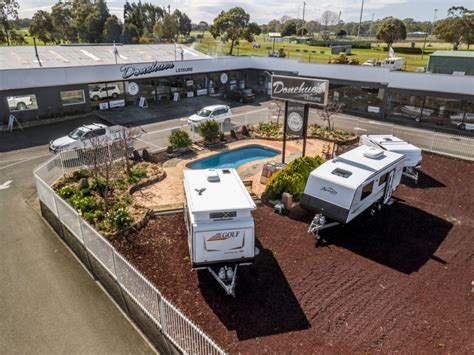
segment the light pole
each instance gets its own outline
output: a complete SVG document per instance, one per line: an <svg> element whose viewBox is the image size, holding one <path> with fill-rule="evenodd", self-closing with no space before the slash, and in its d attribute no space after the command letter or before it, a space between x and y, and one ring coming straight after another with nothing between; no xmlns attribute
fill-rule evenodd
<svg viewBox="0 0 474 355"><path fill-rule="evenodd" d="M372 34L373 24L374 18L374 14L373 12L372 17L371 23L370 25L369 38L371 38Z"/></svg>
<svg viewBox="0 0 474 355"><path fill-rule="evenodd" d="M303 5L302 21L301 36L302 38L303 36L304 27L305 19L305 9L306 3L304 0Z"/></svg>
<svg viewBox="0 0 474 355"><path fill-rule="evenodd" d="M360 18L359 22L357 38L359 39L360 37L361 25L363 13L364 1L365 0L362 0L361 7Z"/></svg>
<svg viewBox="0 0 474 355"><path fill-rule="evenodd" d="M432 45L432 36L434 28L434 24L435 22L437 17L437 13L438 9L434 9L434 16L433 21L431 27L429 38L429 45L427 46L431 47Z"/></svg>

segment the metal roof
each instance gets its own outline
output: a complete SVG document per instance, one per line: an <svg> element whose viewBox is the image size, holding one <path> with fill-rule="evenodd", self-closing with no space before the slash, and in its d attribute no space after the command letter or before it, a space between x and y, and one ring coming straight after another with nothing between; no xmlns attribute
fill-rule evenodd
<svg viewBox="0 0 474 355"><path fill-rule="evenodd" d="M430 57L436 56L434 57L459 57L470 58L474 58L474 51L443 51L439 50L430 55Z"/></svg>
<svg viewBox="0 0 474 355"><path fill-rule="evenodd" d="M38 52L41 63L43 67L66 67L115 64L115 56L113 52L113 44L101 44L95 45L70 45L48 46L38 46ZM117 64L123 64L149 62L157 61L161 62L181 60L181 48L183 51L183 60L207 59L211 57L189 47L183 45L165 44L139 45L122 45L120 44L116 46L118 52L117 59ZM40 66L38 59L36 58L34 46L0 46L0 69L39 68Z"/></svg>

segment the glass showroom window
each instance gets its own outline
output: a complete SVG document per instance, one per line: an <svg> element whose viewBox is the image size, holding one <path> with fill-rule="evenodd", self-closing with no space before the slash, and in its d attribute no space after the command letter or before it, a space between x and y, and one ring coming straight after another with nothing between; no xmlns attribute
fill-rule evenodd
<svg viewBox="0 0 474 355"><path fill-rule="evenodd" d="M61 91L60 93L61 101L63 106L73 105L80 104L84 104L85 102L85 97L84 90L70 90L68 91Z"/></svg>
<svg viewBox="0 0 474 355"><path fill-rule="evenodd" d="M410 94L402 93L392 92L389 98L388 105L388 116L395 118L406 118L418 122L422 119L424 120L428 119L435 112L431 109L426 109L422 110L424 98L423 96L418 96Z"/></svg>
<svg viewBox="0 0 474 355"><path fill-rule="evenodd" d="M425 110L427 110L429 114L427 120L438 125L457 125L463 121L464 113L464 108L461 100L442 98L437 97L427 96L425 100L425 104L423 110L423 114L425 117Z"/></svg>
<svg viewBox="0 0 474 355"><path fill-rule="evenodd" d="M30 95L8 96L7 99L8 105L11 112L27 110L31 110L38 109L37 101L36 99L36 95L32 94Z"/></svg>

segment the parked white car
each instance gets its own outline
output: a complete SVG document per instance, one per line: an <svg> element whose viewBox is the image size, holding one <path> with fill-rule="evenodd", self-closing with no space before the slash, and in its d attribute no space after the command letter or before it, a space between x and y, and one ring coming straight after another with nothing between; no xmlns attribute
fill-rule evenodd
<svg viewBox="0 0 474 355"><path fill-rule="evenodd" d="M109 127L103 124L95 123L94 124L86 125L76 128L67 135L51 141L49 147L50 152L55 153L55 154L61 151L70 149L87 147L91 145L91 139L97 137L104 137L104 139L112 139L118 138L123 127L119 126L115 126Z"/></svg>
<svg viewBox="0 0 474 355"><path fill-rule="evenodd" d="M121 93L120 88L116 85L108 85L106 86L98 86L92 89L89 89L89 95L91 100L98 101L101 99L111 98L116 99Z"/></svg>
<svg viewBox="0 0 474 355"><path fill-rule="evenodd" d="M31 96L27 95L25 96L16 96L8 97L8 99L7 99L10 110L19 110L17 111L25 110L33 104L33 102L31 98Z"/></svg>
<svg viewBox="0 0 474 355"><path fill-rule="evenodd" d="M232 114L230 107L226 105L214 105L208 106L203 108L195 114L189 117L188 124L192 125L196 125L208 120L214 120L218 122L223 122L226 124L230 123L230 121Z"/></svg>

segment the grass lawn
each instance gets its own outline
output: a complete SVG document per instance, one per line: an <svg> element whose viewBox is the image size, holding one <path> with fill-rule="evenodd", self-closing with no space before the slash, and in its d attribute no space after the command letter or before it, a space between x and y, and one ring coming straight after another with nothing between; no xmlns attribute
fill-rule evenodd
<svg viewBox="0 0 474 355"><path fill-rule="evenodd" d="M331 54L330 47L314 46L303 44L275 43L275 50L277 51L281 48L283 48L289 59L296 59L304 62L319 63L327 63L336 56ZM432 47L426 47L424 56L412 54L400 54L398 55L405 58L405 71L414 71L418 67L426 67L428 63L429 54L436 50L442 49L451 50L451 45L446 43L434 42ZM240 41L239 45L234 47L233 55L244 55L267 56L269 51L266 47L272 47L273 42L265 42L264 36L260 36L255 40L260 44L261 48L253 48L251 43L244 40ZM230 43L223 44L218 40L213 39L208 32L205 36L196 46L196 49L210 55L226 55L229 51L230 47ZM383 50L386 44L373 44L374 47L370 49L363 49L353 48L351 58L358 58L360 65L368 59L375 59L382 60L388 57L388 52ZM393 47L406 47L410 46L410 40L403 43L398 43ZM423 39L417 39L416 48L423 48Z"/></svg>

